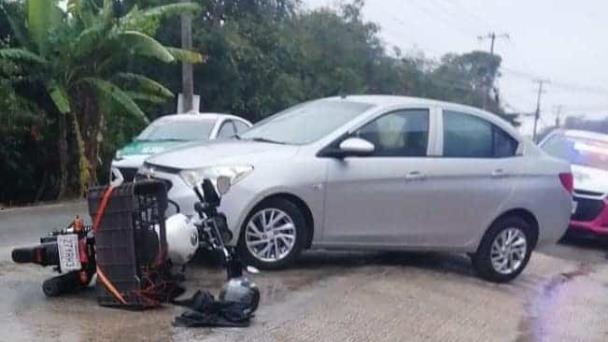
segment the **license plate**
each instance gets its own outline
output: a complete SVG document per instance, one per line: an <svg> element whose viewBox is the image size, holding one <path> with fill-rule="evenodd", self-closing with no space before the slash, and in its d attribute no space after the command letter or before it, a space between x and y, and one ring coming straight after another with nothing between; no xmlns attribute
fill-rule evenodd
<svg viewBox="0 0 608 342"><path fill-rule="evenodd" d="M578 202L574 200L572 202L572 212L571 212L573 216L576 212L578 207Z"/></svg>
<svg viewBox="0 0 608 342"><path fill-rule="evenodd" d="M78 243L78 236L75 234L69 234L65 235L57 235L57 241L61 271L66 272L70 271L79 270L82 268L80 261Z"/></svg>

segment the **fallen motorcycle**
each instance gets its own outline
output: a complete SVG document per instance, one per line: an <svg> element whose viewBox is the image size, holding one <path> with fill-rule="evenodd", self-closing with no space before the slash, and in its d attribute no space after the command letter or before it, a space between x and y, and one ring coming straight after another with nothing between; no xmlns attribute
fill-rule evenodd
<svg viewBox="0 0 608 342"><path fill-rule="evenodd" d="M230 181L219 176L214 182L206 178L193 189L199 200L194 207L199 217L187 217L179 212L164 220L166 193L163 183L152 181L137 183L116 184L89 192L89 208L94 224L86 227L79 216L66 228L54 231L49 236L43 237L37 246L13 249L12 259L18 263L34 263L43 266L52 266L60 275L44 281L43 292L48 296L56 296L86 287L97 275L98 301L103 305L143 308L154 306L163 301L172 301L180 292L175 285L179 279L170 269L188 263L202 244L218 254L227 273L227 281L220 293L218 306L235 303L248 319L258 306L260 295L256 285L243 275L245 270L255 273L255 269L245 267L240 261L234 248L225 245L224 241L231 238L231 233L227 226L225 215L218 211L222 196L229 189ZM157 191L161 184L163 192Z"/></svg>
<svg viewBox="0 0 608 342"><path fill-rule="evenodd" d="M90 227L86 227L81 217L77 217L64 229L59 229L40 239L40 245L32 247L17 248L12 251L12 260L18 263L33 263L45 266L54 266L54 270L62 274L44 281L42 287L44 294L51 297L74 291L88 286L95 274L95 253L94 249L95 239Z"/></svg>

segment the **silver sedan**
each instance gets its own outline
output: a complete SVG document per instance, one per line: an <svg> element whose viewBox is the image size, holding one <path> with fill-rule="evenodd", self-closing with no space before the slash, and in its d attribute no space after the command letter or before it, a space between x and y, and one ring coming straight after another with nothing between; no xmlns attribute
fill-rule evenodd
<svg viewBox="0 0 608 342"><path fill-rule="evenodd" d="M155 156L147 160L140 171L170 184L169 197L180 204L184 212L192 212L195 199L191 188L203 177L229 176L231 180L231 188L223 199L221 210L226 213L233 240L245 261L260 268L280 268L291 264L306 248L447 251L468 253L478 274L488 280L500 282L513 279L524 269L534 248L540 245L557 241L566 230L571 212L572 175L569 164L550 157L496 115L466 106L417 98L382 96L348 96L316 100L295 106L261 121L243 135L232 140L182 149Z"/></svg>

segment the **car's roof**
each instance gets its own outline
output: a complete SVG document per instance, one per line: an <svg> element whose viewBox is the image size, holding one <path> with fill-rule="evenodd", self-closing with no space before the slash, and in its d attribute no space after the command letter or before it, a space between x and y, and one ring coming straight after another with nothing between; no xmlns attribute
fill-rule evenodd
<svg viewBox="0 0 608 342"><path fill-rule="evenodd" d="M202 113L193 112L191 113L179 114L175 114L163 115L156 120L161 120L166 121L164 120L179 121L199 121L212 120L229 119L227 118L248 121L237 116L231 114L206 112Z"/></svg>
<svg viewBox="0 0 608 342"><path fill-rule="evenodd" d="M519 132L509 123L495 114L473 107L456 103L423 98L402 96L386 95L348 95L326 98L321 100L334 101L347 101L363 103L379 108L385 108L397 106L412 107L430 107L435 106L455 111L460 111L477 115L498 125L505 129L513 135L520 136Z"/></svg>
<svg viewBox="0 0 608 342"><path fill-rule="evenodd" d="M573 130L568 129L564 130L560 130L560 134L561 133L566 136L574 138L583 138L602 141L603 142L608 142L608 135L596 132L580 130Z"/></svg>
<svg viewBox="0 0 608 342"><path fill-rule="evenodd" d="M493 114L474 107L455 103L424 98L403 96L387 95L346 95L344 96L331 97L323 100L343 100L364 103L375 106L383 107L400 105L407 106L436 106L456 108L470 112Z"/></svg>

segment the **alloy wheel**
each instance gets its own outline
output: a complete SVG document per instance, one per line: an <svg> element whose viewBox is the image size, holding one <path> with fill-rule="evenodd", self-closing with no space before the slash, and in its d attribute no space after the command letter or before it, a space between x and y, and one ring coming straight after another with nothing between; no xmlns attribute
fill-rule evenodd
<svg viewBox="0 0 608 342"><path fill-rule="evenodd" d="M245 232L245 244L250 253L258 259L264 262L276 262L286 257L293 250L296 240L296 227L291 217L283 211L275 208L267 208L257 212L252 216L247 224Z"/></svg>
<svg viewBox="0 0 608 342"><path fill-rule="evenodd" d="M498 234L492 244L491 248L490 257L492 265L496 272L506 275L516 272L522 265L526 256L528 246L526 236L522 230L518 228L512 227L503 230L500 234Z"/></svg>

